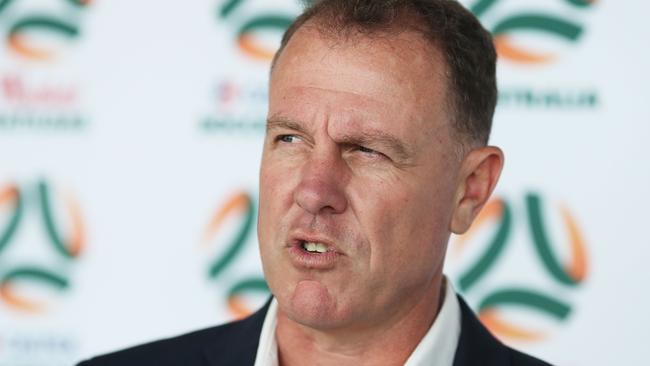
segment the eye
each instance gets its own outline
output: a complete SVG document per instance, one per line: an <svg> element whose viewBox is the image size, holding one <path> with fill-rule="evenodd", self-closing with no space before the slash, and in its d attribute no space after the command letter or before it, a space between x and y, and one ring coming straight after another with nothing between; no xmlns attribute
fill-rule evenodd
<svg viewBox="0 0 650 366"><path fill-rule="evenodd" d="M376 160L387 159L388 157L384 154L378 151L364 146L358 145L353 149L360 153L363 157L367 159Z"/></svg>
<svg viewBox="0 0 650 366"><path fill-rule="evenodd" d="M278 142L287 143L294 143L299 141L301 139L300 138L294 135L285 134L283 135L279 135L276 137L276 141Z"/></svg>
<svg viewBox="0 0 650 366"><path fill-rule="evenodd" d="M361 152L368 154L380 154L380 153L372 149L362 146L358 146L358 150Z"/></svg>

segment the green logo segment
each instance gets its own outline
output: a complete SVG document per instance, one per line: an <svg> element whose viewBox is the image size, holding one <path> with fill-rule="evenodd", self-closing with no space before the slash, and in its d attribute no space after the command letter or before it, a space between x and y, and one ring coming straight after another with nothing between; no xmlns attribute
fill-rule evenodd
<svg viewBox="0 0 650 366"><path fill-rule="evenodd" d="M511 209L506 202L499 200L493 200L487 204L481 212L477 222L482 223L488 220L500 220L497 231L486 250L476 263L470 267L470 269L462 275L459 281L459 287L461 291L469 291L489 270L495 263L504 249L511 231L512 217ZM471 230L476 230L479 225L474 225ZM468 238L468 235L462 238Z"/></svg>
<svg viewBox="0 0 650 366"><path fill-rule="evenodd" d="M13 206L13 212L7 225L0 235L0 254L6 247L17 230L19 222L22 216L23 206L21 195L17 187L13 186L9 186L0 192L0 206L7 204Z"/></svg>
<svg viewBox="0 0 650 366"><path fill-rule="evenodd" d="M552 277L559 282L565 285L574 286L580 284L584 278L586 273L586 256L583 241L580 233L577 229L576 223L570 215L567 210L563 209L562 212L565 224L570 234L571 256L572 260L568 265L562 266L553 252L551 244L546 232L541 209L541 204L539 196L529 194L526 198L528 216L533 242L540 258L544 266Z"/></svg>
<svg viewBox="0 0 650 366"><path fill-rule="evenodd" d="M553 53L537 51L530 49L525 49L512 40L512 35L528 32L533 32L546 35L553 38L558 38L570 42L575 42L582 36L584 29L581 25L572 20L555 15L540 13L521 12L505 16L491 28L496 49L500 56L509 60L521 63L546 63L551 61L557 56ZM496 6L501 0L479 0L469 8L479 19ZM577 8L587 8L594 2L586 0L565 0L568 4Z"/></svg>
<svg viewBox="0 0 650 366"><path fill-rule="evenodd" d="M507 288L494 291L483 300L479 305L478 309L479 317L484 324L497 335L505 338L529 341L536 341L544 338L545 334L542 332L528 329L508 321L502 315L499 311L500 308L514 307L528 309L539 314L545 314L558 320L563 320L567 318L571 311L571 307L560 300L537 291L527 289L515 288Z"/></svg>

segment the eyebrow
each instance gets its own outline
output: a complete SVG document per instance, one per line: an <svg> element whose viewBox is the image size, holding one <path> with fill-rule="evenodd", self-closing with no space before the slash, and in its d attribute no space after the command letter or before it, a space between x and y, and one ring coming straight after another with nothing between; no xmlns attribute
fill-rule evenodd
<svg viewBox="0 0 650 366"><path fill-rule="evenodd" d="M413 154L401 140L390 134L380 130L374 129L352 134L344 134L342 138L337 143L343 145L351 146L353 145L373 147L379 146L388 149L401 161L406 161L412 158ZM309 135L309 131L301 124L290 119L280 116L272 116L267 121L267 131L271 130L284 128L300 132Z"/></svg>
<svg viewBox="0 0 650 366"><path fill-rule="evenodd" d="M268 119L266 127L267 132L270 130L283 128L297 131L308 135L308 130L299 123L286 118L281 116L273 116Z"/></svg>

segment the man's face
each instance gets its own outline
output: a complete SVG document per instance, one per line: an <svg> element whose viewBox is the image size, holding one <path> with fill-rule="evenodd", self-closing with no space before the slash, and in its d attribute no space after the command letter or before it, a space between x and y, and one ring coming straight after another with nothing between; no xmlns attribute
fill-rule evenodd
<svg viewBox="0 0 650 366"><path fill-rule="evenodd" d="M445 67L440 54L414 33L405 32L396 37L367 38L359 35L346 40L328 40L307 24L295 34L278 60L271 78L267 136L265 140L260 176L259 241L265 276L283 314L296 322L315 328L368 327L379 321L404 315L423 297L438 291L457 185L459 162L451 135L450 119L445 107L446 88Z"/></svg>

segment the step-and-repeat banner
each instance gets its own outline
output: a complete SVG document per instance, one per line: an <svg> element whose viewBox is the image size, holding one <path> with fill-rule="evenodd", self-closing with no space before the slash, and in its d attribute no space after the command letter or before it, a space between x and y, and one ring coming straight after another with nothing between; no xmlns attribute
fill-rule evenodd
<svg viewBox="0 0 650 366"><path fill-rule="evenodd" d="M256 240L257 178L266 111L269 62L286 27L302 8L298 1L227 0L175 1L139 0L0 0L0 366L70 365L84 357L234 319L258 307L269 294L261 273ZM506 167L497 191L468 234L452 239L445 272L492 332L508 344L561 365L638 365L650 358L646 337L650 323L648 211L650 204L650 96L649 5L643 1L578 0L464 0L492 33L500 57L498 66L500 95L492 141L506 152Z"/></svg>

